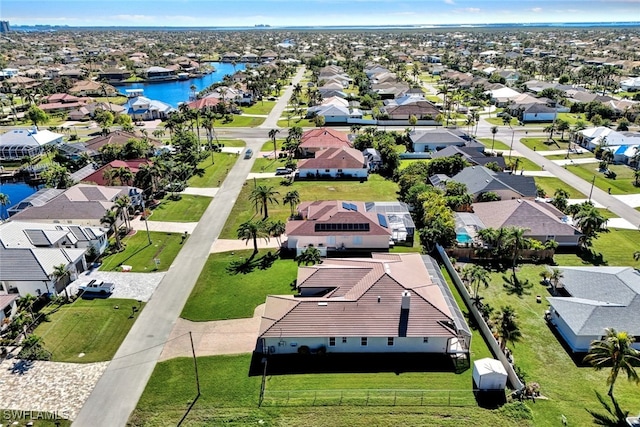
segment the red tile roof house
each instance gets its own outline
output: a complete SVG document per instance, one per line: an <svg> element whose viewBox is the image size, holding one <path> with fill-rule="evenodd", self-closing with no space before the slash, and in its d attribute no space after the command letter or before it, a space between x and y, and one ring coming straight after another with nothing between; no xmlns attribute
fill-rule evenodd
<svg viewBox="0 0 640 427"><path fill-rule="evenodd" d="M285 247L299 254L310 246L317 247L323 256L327 256L327 251L388 251L392 235L386 215L367 211L364 202L322 201L304 202L298 206L298 219L288 220L286 227L287 242Z"/></svg>
<svg viewBox="0 0 640 427"><path fill-rule="evenodd" d="M117 169L121 167L128 169L132 172L134 179L136 174L140 170L140 166L144 164L150 165L153 163L146 159L135 159L125 161L119 160L115 160L103 166L90 175L83 179L82 180L83 183L96 184L96 185L107 186L119 184L122 185L130 185L134 182L124 183L119 183L116 178L116 182L108 182L105 178L105 172L112 169Z"/></svg>
<svg viewBox="0 0 640 427"><path fill-rule="evenodd" d="M434 260L416 253L396 254L375 253L372 258L330 259L319 265L299 268L297 279L299 295L268 296L260 326L256 352L264 354L325 353L432 353L468 356L471 339L471 333Z"/></svg>
<svg viewBox="0 0 640 427"><path fill-rule="evenodd" d="M345 147L335 147L316 152L315 158L303 159L298 162L298 172L297 177L303 179L319 178L322 179L332 178L347 179L357 179L366 180L368 177L368 163L365 159L363 153L356 149Z"/></svg>
<svg viewBox="0 0 640 427"><path fill-rule="evenodd" d="M299 149L303 157L314 157L315 153L321 150L338 147L351 148L352 146L349 141L347 134L331 128L327 128L323 127L314 129L304 132L301 138L301 142Z"/></svg>

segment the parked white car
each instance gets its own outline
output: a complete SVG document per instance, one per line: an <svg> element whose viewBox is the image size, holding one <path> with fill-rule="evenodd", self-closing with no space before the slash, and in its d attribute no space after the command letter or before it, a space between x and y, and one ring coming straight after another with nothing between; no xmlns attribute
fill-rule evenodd
<svg viewBox="0 0 640 427"><path fill-rule="evenodd" d="M115 285L112 283L105 282L101 280L95 279L87 283L79 285L78 289L86 293L92 293L109 294L113 292Z"/></svg>

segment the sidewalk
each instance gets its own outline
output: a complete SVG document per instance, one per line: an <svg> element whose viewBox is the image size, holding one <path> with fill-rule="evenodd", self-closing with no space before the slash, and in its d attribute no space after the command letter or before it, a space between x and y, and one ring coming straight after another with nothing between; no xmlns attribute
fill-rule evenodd
<svg viewBox="0 0 640 427"><path fill-rule="evenodd" d="M577 159L569 158L571 159L552 160L554 163L563 166L565 165L584 164L598 163L601 161L595 158L575 158Z"/></svg>
<svg viewBox="0 0 640 427"><path fill-rule="evenodd" d="M217 239L211 247L211 253L229 252L239 250L253 249L253 243L234 239ZM279 246L275 238L271 238L268 243L263 239L258 239L258 249L278 249ZM286 241L286 236L284 235L280 237L281 241Z"/></svg>
<svg viewBox="0 0 640 427"><path fill-rule="evenodd" d="M198 223L196 222L167 222L147 220L149 231L173 233L184 233L185 231L192 235ZM136 217L131 221L131 225L134 230L146 232L146 226L145 221L140 219L140 217Z"/></svg>

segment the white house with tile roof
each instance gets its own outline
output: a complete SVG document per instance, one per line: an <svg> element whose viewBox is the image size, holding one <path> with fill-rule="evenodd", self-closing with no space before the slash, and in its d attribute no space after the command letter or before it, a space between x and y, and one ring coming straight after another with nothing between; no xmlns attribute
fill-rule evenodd
<svg viewBox="0 0 640 427"><path fill-rule="evenodd" d="M372 258L330 259L319 265L299 268L297 281L299 296L268 296L259 331L257 351L266 354L286 354L311 352L352 353L415 353L468 354L471 340L471 332L434 260L419 254L389 254L375 253Z"/></svg>

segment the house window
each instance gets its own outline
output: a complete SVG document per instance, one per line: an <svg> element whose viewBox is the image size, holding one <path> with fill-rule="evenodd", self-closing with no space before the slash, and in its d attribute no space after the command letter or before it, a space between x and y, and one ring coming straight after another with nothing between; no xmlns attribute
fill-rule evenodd
<svg viewBox="0 0 640 427"><path fill-rule="evenodd" d="M336 345L336 341L335 337L329 337L329 346L332 347Z"/></svg>
<svg viewBox="0 0 640 427"><path fill-rule="evenodd" d="M394 337L388 337L387 341L387 345L389 346L393 346L394 344Z"/></svg>
<svg viewBox="0 0 640 427"><path fill-rule="evenodd" d="M362 337L361 340L361 346L366 346L368 345L368 341L367 337Z"/></svg>
<svg viewBox="0 0 640 427"><path fill-rule="evenodd" d="M548 241L555 241L556 237L555 235L548 235L546 239Z"/></svg>
<svg viewBox="0 0 640 427"><path fill-rule="evenodd" d="M362 245L363 240L362 237L363 236L354 236L353 239L353 244L356 245Z"/></svg>
<svg viewBox="0 0 640 427"><path fill-rule="evenodd" d="M338 169L337 172L341 173L344 171L342 169Z"/></svg>
<svg viewBox="0 0 640 427"><path fill-rule="evenodd" d="M342 343L345 344L347 343L347 337L342 337Z"/></svg>
<svg viewBox="0 0 640 427"><path fill-rule="evenodd" d="M429 338L427 337L423 337L423 343L427 344L429 342Z"/></svg>
<svg viewBox="0 0 640 427"><path fill-rule="evenodd" d="M330 172L330 169L325 169L325 172L328 173Z"/></svg>

